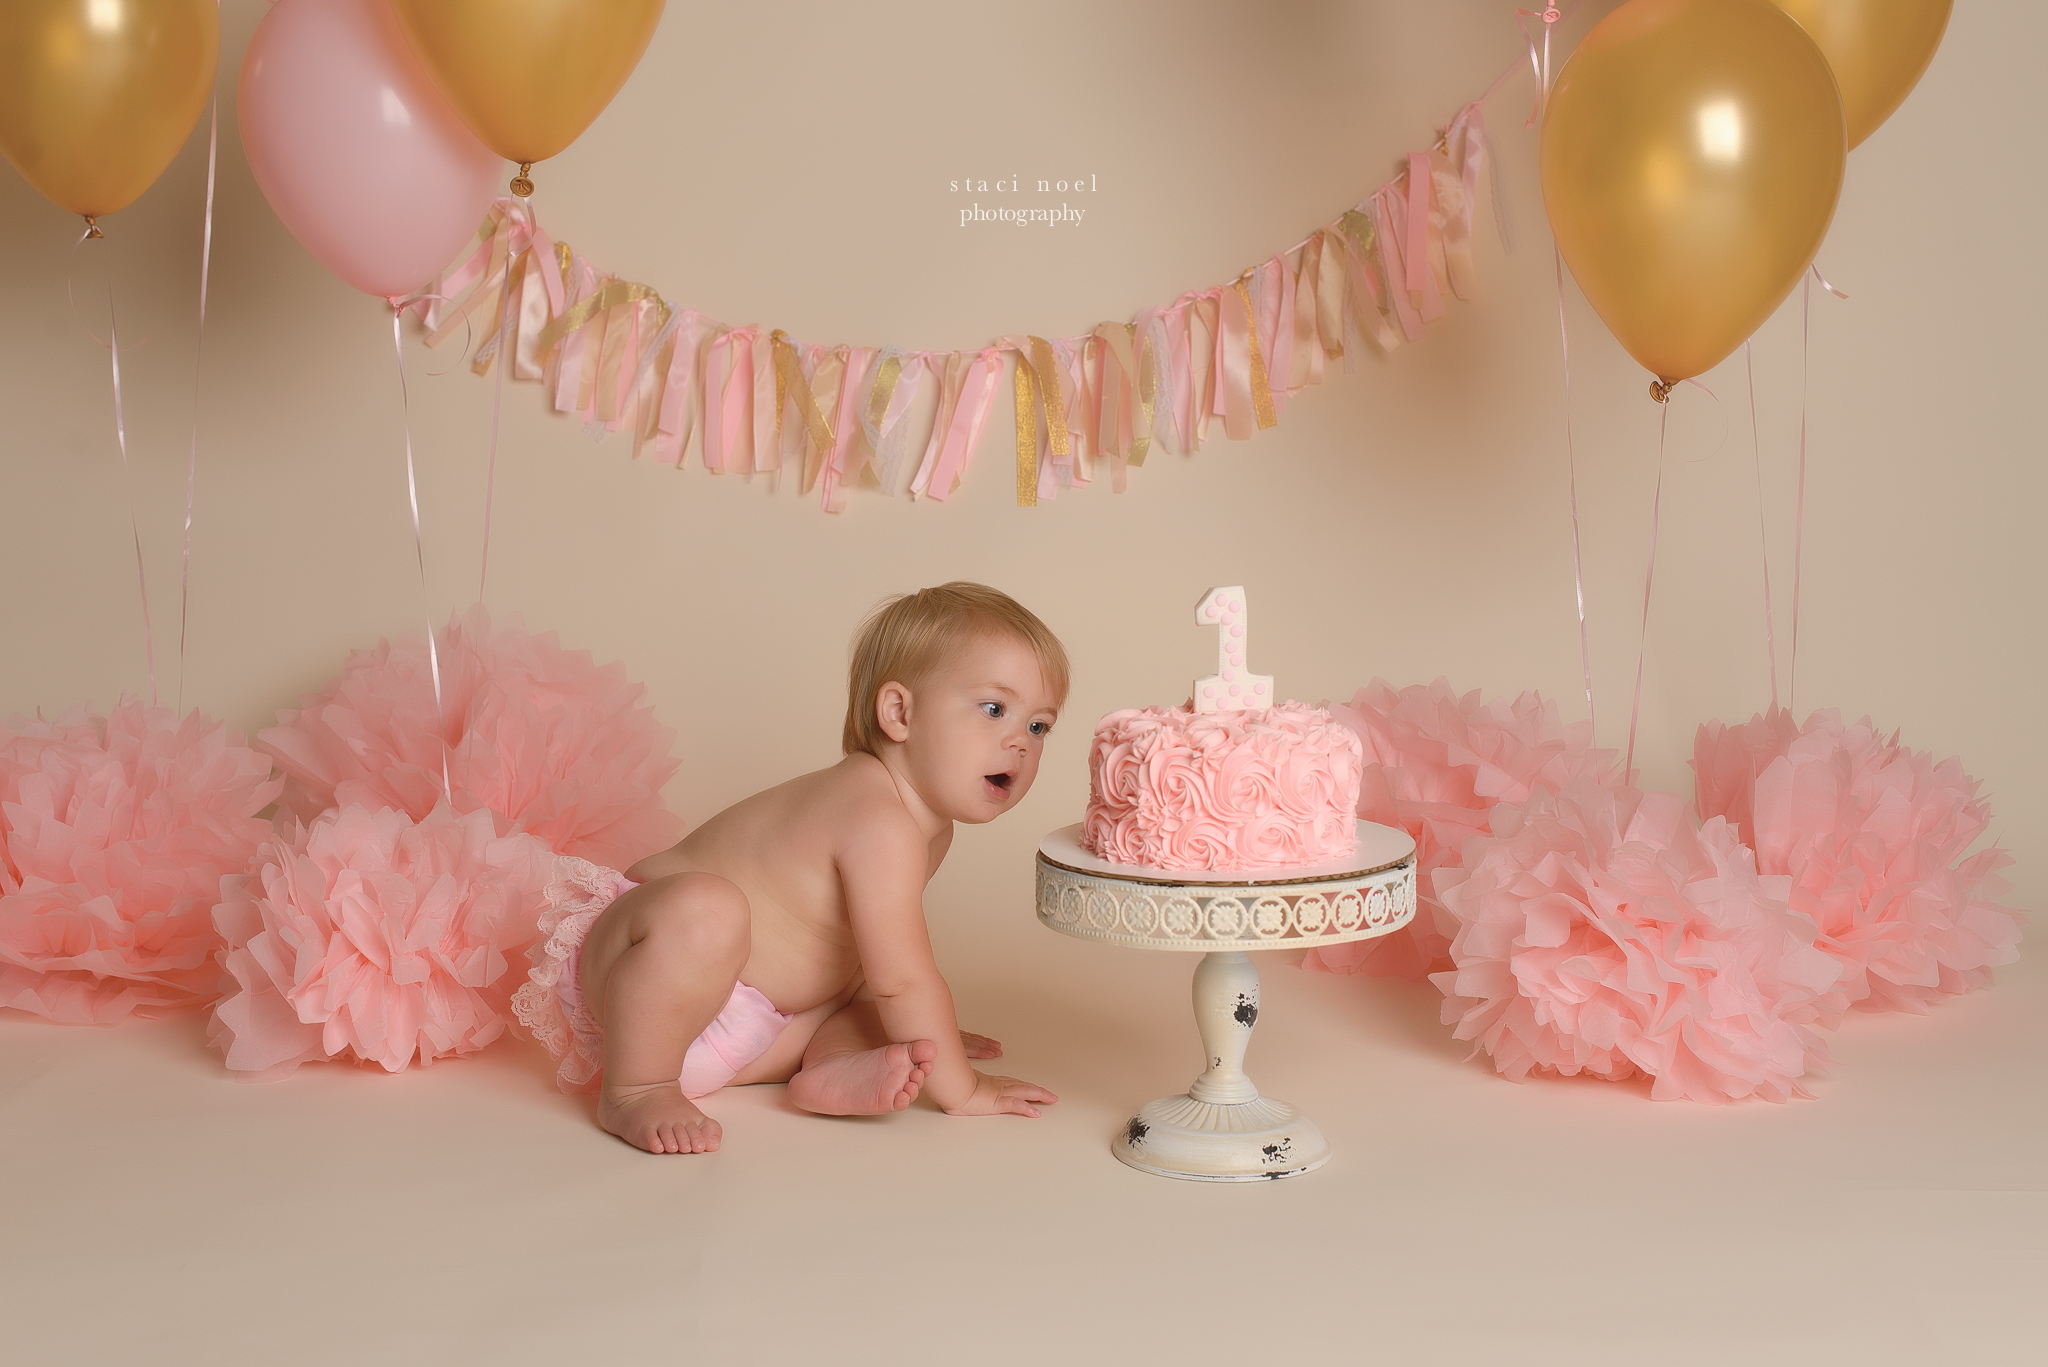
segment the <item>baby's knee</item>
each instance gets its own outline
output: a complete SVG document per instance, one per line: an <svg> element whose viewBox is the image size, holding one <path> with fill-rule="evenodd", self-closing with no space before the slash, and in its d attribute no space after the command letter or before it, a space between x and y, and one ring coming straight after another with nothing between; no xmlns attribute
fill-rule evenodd
<svg viewBox="0 0 2048 1367"><path fill-rule="evenodd" d="M731 881L713 874L692 872L666 876L647 885L652 894L644 913L647 935L674 941L699 959L735 959L742 963L751 949L751 910L744 892Z"/></svg>

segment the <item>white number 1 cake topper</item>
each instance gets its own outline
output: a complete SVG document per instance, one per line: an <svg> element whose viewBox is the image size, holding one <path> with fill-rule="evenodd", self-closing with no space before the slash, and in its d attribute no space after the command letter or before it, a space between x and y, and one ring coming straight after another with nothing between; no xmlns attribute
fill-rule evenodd
<svg viewBox="0 0 2048 1367"><path fill-rule="evenodd" d="M1272 707L1274 698L1272 677L1247 673L1248 615L1242 585L1209 589L1196 606L1197 623L1219 627L1218 674L1196 679L1193 690L1193 706L1196 713Z"/></svg>

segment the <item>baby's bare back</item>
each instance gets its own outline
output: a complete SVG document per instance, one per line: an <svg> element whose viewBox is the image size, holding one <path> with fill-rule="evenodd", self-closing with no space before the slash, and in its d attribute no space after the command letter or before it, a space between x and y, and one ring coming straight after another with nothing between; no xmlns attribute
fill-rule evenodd
<svg viewBox="0 0 2048 1367"><path fill-rule="evenodd" d="M901 811L901 801L885 768L871 756L856 753L834 767L806 774L747 798L713 816L670 849L642 860L628 874L639 882L680 872L708 872L729 879L747 895L752 915L752 950L740 977L790 1015L846 996L859 980L860 967L838 868L839 856L875 822ZM945 849L934 849L926 875L934 870Z"/></svg>

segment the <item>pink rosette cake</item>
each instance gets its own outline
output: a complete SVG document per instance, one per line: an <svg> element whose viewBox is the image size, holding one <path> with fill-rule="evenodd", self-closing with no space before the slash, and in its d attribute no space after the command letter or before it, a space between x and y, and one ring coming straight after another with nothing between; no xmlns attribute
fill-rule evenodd
<svg viewBox="0 0 2048 1367"><path fill-rule="evenodd" d="M1080 842L1090 853L1112 862L1173 870L1261 870L1317 864L1347 856L1355 848L1355 809L1363 766L1362 749L1355 734L1326 711L1290 701L1268 709L1204 711L1157 707L1110 712L1096 727L1090 758L1091 791Z"/></svg>

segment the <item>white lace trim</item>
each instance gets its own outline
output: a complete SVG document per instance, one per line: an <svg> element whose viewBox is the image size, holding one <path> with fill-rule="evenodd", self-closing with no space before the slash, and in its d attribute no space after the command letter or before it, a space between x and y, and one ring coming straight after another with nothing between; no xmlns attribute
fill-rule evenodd
<svg viewBox="0 0 2048 1367"><path fill-rule="evenodd" d="M601 1070L603 1032L582 1001L573 981L568 988L574 1005L565 1010L562 975L596 919L624 889L624 875L580 858L557 856L553 879L543 892L548 904L539 919L540 937L528 952L532 966L527 980L514 994L511 1005L516 1020L559 1061L558 1084L565 1091L585 1090Z"/></svg>

